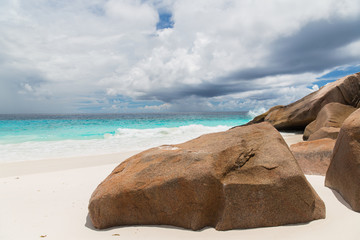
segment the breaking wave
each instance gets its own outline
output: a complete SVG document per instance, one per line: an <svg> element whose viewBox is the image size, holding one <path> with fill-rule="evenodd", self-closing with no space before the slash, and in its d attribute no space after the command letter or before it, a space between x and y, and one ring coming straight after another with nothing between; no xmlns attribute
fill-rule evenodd
<svg viewBox="0 0 360 240"><path fill-rule="evenodd" d="M226 126L222 125L216 126L204 126L197 124L169 128L161 127L163 128L140 129L119 128L112 134L107 133L100 139L74 140L46 141L32 141L20 143L0 144L0 162L8 162L34 160L69 157L97 155L122 152L137 151L166 144L175 144L184 142L192 139L204 134L228 130L232 126Z"/></svg>
<svg viewBox="0 0 360 240"><path fill-rule="evenodd" d="M252 110L249 111L248 114L251 118L255 118L256 116L261 115L261 114L266 112L266 109L264 107L260 107L262 108L259 108Z"/></svg>

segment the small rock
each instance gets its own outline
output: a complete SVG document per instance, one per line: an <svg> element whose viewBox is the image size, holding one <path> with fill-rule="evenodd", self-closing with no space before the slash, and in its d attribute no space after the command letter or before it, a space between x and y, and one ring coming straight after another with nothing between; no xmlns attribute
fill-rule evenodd
<svg viewBox="0 0 360 240"><path fill-rule="evenodd" d="M326 105L321 109L317 116L315 120L305 127L303 138L305 140L310 139L314 140L317 139L329 137L333 139L336 139L341 126L345 119L352 113L357 109L354 107L338 103L333 102ZM337 131L332 131L332 129L337 129Z"/></svg>
<svg viewBox="0 0 360 240"><path fill-rule="evenodd" d="M320 175L325 176L326 172L328 168L335 143L335 140L327 138L311 141L301 142L291 145L290 148L295 158L299 164L301 168L305 174L314 175Z"/></svg>
<svg viewBox="0 0 360 240"><path fill-rule="evenodd" d="M311 141L325 138L329 138L335 140L336 140L340 131L340 128L330 127L323 127L321 128L309 136L308 140Z"/></svg>

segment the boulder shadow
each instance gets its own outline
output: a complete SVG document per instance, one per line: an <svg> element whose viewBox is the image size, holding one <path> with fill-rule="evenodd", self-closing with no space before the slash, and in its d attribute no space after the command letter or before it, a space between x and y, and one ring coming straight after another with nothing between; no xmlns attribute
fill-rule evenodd
<svg viewBox="0 0 360 240"><path fill-rule="evenodd" d="M342 197L340 193L333 189L331 189L333 193L339 202L341 203L349 209L353 211L353 210L349 203Z"/></svg>
<svg viewBox="0 0 360 240"><path fill-rule="evenodd" d="M93 225L89 215L89 214L88 212L86 219L85 225L84 226L92 230L97 230Z"/></svg>
<svg viewBox="0 0 360 240"><path fill-rule="evenodd" d="M91 220L89 214L87 214L85 226L86 227L92 230L100 232L105 232L110 231L114 229L119 229L132 227L132 228L136 227L141 228L141 227L152 228L156 228L171 229L175 230L188 231L196 233L200 233L206 230L211 229L215 229L214 227L208 226L198 230L194 230L168 225L130 225L116 226L104 229L96 229L93 225ZM288 224L277 226L273 226L259 227L253 228L235 229L227 230L223 232L232 231L248 231L259 228L264 228L291 227L302 226L310 224L311 220L310 222L298 223Z"/></svg>
<svg viewBox="0 0 360 240"><path fill-rule="evenodd" d="M92 230L100 232L104 232L109 231L115 229L119 229L129 227L144 227L159 228L170 229L186 231L201 232L207 229L212 228L210 227L205 227L202 229L194 231L190 229L187 229L179 227L168 225L130 225L116 226L104 229L98 229L93 226L89 213L88 212L86 219L85 225L84 226Z"/></svg>

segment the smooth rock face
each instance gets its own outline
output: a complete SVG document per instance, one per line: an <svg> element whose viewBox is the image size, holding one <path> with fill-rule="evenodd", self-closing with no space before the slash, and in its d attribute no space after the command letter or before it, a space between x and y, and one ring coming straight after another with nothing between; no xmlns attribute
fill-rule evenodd
<svg viewBox="0 0 360 240"><path fill-rule="evenodd" d="M352 113L357 109L354 107L338 103L329 103L322 108L318 114L315 120L308 125L306 127L304 131L303 139L306 140L312 135L322 128L326 127L333 128L340 128L345 119ZM323 132L334 132L329 129L327 130L323 130ZM319 139L319 137L315 138L313 136L312 140ZM336 139L337 133L335 138L331 137L331 138ZM340 129L336 132L338 133ZM319 133L318 134L320 137Z"/></svg>
<svg viewBox="0 0 360 240"><path fill-rule="evenodd" d="M310 123L314 121L320 110L327 104L333 102L337 102L343 104L352 106L356 108L360 108L360 73L356 73L345 77L324 86L320 89L291 104L284 106L278 106L274 107L267 112L255 118L249 123L256 123L264 121L270 122L275 127L279 130L296 129L303 129Z"/></svg>
<svg viewBox="0 0 360 240"><path fill-rule="evenodd" d="M298 162L301 168L305 174L314 175L320 175L325 176L328 168L335 143L335 140L327 138L311 141L301 142L291 145L290 148L295 158Z"/></svg>
<svg viewBox="0 0 360 240"><path fill-rule="evenodd" d="M120 164L97 188L90 199L89 208L90 216L94 226L100 229L123 225L171 225L196 230L209 226L214 227L218 230L272 226L307 222L325 217L325 205L307 181L300 168L282 137L268 122L249 126L236 127L225 132L208 134L182 144L165 146L150 149L134 156Z"/></svg>
<svg viewBox="0 0 360 240"><path fill-rule="evenodd" d="M319 139L328 138L336 140L340 131L340 128L330 127L323 127L321 128L309 136L308 140L311 141Z"/></svg>
<svg viewBox="0 0 360 240"><path fill-rule="evenodd" d="M353 113L344 121L335 145L330 165L326 174L325 185L338 191L354 210L360 212L360 109Z"/></svg>
<svg viewBox="0 0 360 240"><path fill-rule="evenodd" d="M314 120L305 127L303 135L303 139L304 141L308 140L309 136L315 132L316 130L316 124L317 124L316 120Z"/></svg>

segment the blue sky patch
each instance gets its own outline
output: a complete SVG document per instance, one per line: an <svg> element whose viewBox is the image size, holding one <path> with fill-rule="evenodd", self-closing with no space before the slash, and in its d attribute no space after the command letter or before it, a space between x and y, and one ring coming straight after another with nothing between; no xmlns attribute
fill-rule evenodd
<svg viewBox="0 0 360 240"><path fill-rule="evenodd" d="M342 77L359 72L360 72L360 64L356 65L355 65L344 67L340 67L316 79L319 80L314 83L320 87L326 85L327 83L332 82Z"/></svg>
<svg viewBox="0 0 360 240"><path fill-rule="evenodd" d="M173 28L174 24L172 17L172 14L168 12L164 12L160 13L159 11L159 21L156 26L156 30L168 28Z"/></svg>

